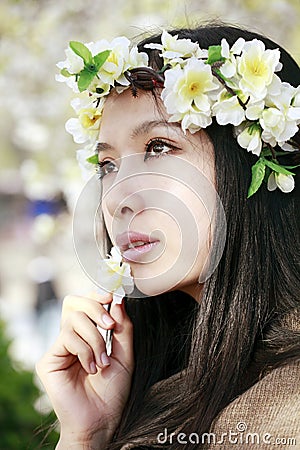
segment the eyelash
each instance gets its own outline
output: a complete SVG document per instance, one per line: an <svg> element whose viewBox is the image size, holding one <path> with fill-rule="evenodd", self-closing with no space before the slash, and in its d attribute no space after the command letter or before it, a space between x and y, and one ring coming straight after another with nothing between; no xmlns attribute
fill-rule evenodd
<svg viewBox="0 0 300 450"><path fill-rule="evenodd" d="M155 139L150 140L146 145L146 149L144 159L144 161L151 158L157 158L171 153L174 151L179 150L179 148L168 142L164 141L165 140L155 138ZM157 144L168 148L168 151L156 153L150 156L150 152Z"/></svg>
<svg viewBox="0 0 300 450"><path fill-rule="evenodd" d="M145 152L144 161L153 158L158 158L169 154L175 151L179 150L179 148L170 143L165 141L161 139L156 138L149 141L145 146ZM114 164L112 160L108 160L97 163L97 172L101 180L105 175L117 171L117 167L115 165L111 170L107 172L108 168L109 168L109 164ZM169 149L166 151L162 151L152 154L151 153L156 145L158 145L161 147L166 147ZM106 169L106 173L105 172Z"/></svg>

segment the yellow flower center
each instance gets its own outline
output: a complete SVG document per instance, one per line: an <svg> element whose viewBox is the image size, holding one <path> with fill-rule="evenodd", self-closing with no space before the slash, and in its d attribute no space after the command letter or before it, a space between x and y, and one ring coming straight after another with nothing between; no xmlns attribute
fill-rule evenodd
<svg viewBox="0 0 300 450"><path fill-rule="evenodd" d="M247 63L249 72L253 74L255 76L261 77L265 77L268 73L268 68L266 64L258 58L251 61L248 64Z"/></svg>
<svg viewBox="0 0 300 450"><path fill-rule="evenodd" d="M188 88L192 95L193 93L194 97L196 95L200 92L201 92L201 86L199 82L194 82L196 81L192 82L191 82Z"/></svg>
<svg viewBox="0 0 300 450"><path fill-rule="evenodd" d="M118 60L117 56L115 52L111 51L111 54L110 52L109 56L106 61L112 63L116 65L118 64Z"/></svg>
<svg viewBox="0 0 300 450"><path fill-rule="evenodd" d="M195 71L190 70L186 77L182 77L178 85L178 90L184 98L192 100L202 95L205 91L209 81L206 73L203 74Z"/></svg>
<svg viewBox="0 0 300 450"><path fill-rule="evenodd" d="M101 116L100 114L93 113L89 110L85 111L80 114L80 121L83 128L90 128L94 126L98 119L99 120Z"/></svg>

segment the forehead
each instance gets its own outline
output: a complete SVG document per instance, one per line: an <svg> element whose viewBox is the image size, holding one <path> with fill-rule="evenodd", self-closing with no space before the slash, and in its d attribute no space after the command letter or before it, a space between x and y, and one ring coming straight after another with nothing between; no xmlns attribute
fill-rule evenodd
<svg viewBox="0 0 300 450"><path fill-rule="evenodd" d="M105 101L101 123L99 138L101 139L105 138L107 134L111 137L112 130L116 133L122 129L132 130L136 124L146 121L160 121L164 120L167 121L169 117L161 100L159 95L154 96L151 92L138 91L138 95L134 97L130 89L128 89L119 95L113 91Z"/></svg>

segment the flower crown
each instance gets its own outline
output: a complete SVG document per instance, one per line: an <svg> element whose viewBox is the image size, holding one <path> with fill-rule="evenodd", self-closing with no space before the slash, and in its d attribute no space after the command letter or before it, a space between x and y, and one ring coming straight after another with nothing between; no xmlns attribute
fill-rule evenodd
<svg viewBox="0 0 300 450"><path fill-rule="evenodd" d="M71 104L79 117L69 119L66 124L66 130L72 134L76 143L85 144L85 149L78 151L78 161L86 167L98 162L94 151L99 132L105 99L113 88L119 93L130 87L135 97L138 89L151 90L157 87L161 88L161 98L170 117L169 122L181 122L182 131L194 133L209 126L214 118L221 125L231 124L234 128L234 134L240 146L259 157L252 167L252 178L248 193L248 198L259 189L263 181L267 182L268 190L272 191L278 187L284 192L291 192L294 187L293 169L299 167L280 164L277 158L292 152L299 152L300 144L300 85L296 88L281 80L275 73L282 68L279 49L266 49L262 41L255 39L247 41L240 37L231 48L225 38L220 43L202 50L198 44L188 39L180 39L163 30L160 44L149 44L144 47L159 50L164 63L163 68L158 72L148 66L148 55L144 52L139 52L136 46L131 47L128 39L120 36L109 42L105 40L83 44L79 42L71 41L66 52L67 60L56 64L61 70L56 79L65 83L81 96L72 100Z"/></svg>

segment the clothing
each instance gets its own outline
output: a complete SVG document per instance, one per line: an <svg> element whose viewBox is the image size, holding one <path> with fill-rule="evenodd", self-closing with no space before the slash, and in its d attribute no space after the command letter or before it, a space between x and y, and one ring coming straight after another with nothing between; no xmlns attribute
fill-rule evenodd
<svg viewBox="0 0 300 450"><path fill-rule="evenodd" d="M246 450L273 449L300 449L300 361L274 369L259 381L235 399L221 411L212 424L209 435L199 436L200 441L204 438L205 450L227 450L231 449ZM123 446L121 450L147 448L159 448L157 437L140 440ZM161 444L166 437L165 448L172 448L172 442L179 437L184 448L183 441L190 440L198 449L197 440L197 429L194 435L189 436L177 435L170 440L163 433L160 437ZM153 388L153 395L161 389L172 389L173 376L169 379L156 384Z"/></svg>
<svg viewBox="0 0 300 450"><path fill-rule="evenodd" d="M275 369L228 405L218 416L213 423L210 431L215 433L219 437L224 433L235 432L234 439L242 439L241 444L233 444L232 448L247 449L268 449L272 448L281 449L300 449L300 362L291 364ZM231 448L226 436L223 444L209 445L205 448L215 450Z"/></svg>

